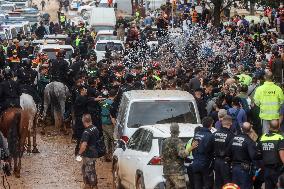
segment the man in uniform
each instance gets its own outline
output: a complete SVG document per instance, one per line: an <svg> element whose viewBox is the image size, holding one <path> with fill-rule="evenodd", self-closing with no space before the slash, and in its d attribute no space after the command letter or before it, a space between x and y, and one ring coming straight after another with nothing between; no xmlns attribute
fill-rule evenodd
<svg viewBox="0 0 284 189"><path fill-rule="evenodd" d="M253 180L252 179L253 174L252 173L252 162L256 157L256 143L249 137L248 133L251 131L252 127L249 122L244 122L242 129L242 133L234 137L229 146L227 154L228 158L232 161L232 182L240 186L241 189L252 189Z"/></svg>
<svg viewBox="0 0 284 189"><path fill-rule="evenodd" d="M5 79L4 81L0 83L0 92L1 106L0 113L11 107L15 107L20 108L20 99L21 91L18 82L14 80L15 76L14 74L10 69L6 69L5 72Z"/></svg>
<svg viewBox="0 0 284 189"><path fill-rule="evenodd" d="M231 181L230 172L230 167L229 163L225 160L226 151L230 143L234 136L235 135L231 132L230 128L232 125L232 117L227 115L222 119L222 126L219 131L215 132L214 135L214 153L215 159L214 163L215 179L215 188L217 189L221 189L223 185L230 182Z"/></svg>
<svg viewBox="0 0 284 189"><path fill-rule="evenodd" d="M97 184L97 178L95 166L96 158L96 153L95 146L99 137L99 133L97 129L93 126L91 116L90 114L84 114L82 118L83 126L84 124L85 129L82 135L80 148L79 152L79 156L83 156L82 172L83 176L84 184L85 184L84 189L98 189Z"/></svg>
<svg viewBox="0 0 284 189"><path fill-rule="evenodd" d="M262 130L263 134L264 134L268 133L269 129L269 122L270 120L279 119L280 116L279 111L282 104L283 104L284 98L283 92L281 88L273 83L272 80L272 76L273 78L272 72L267 72L265 76L265 81L263 85L257 88L255 93L254 100L255 104L260 108L260 112L259 117L261 118L262 122Z"/></svg>
<svg viewBox="0 0 284 189"><path fill-rule="evenodd" d="M273 120L270 122L270 126L268 134L261 135L259 149L261 153L264 165L265 187L267 189L275 189L277 185L277 181L279 176L283 173L284 153L284 137L280 134L279 133L279 121L277 120Z"/></svg>
<svg viewBox="0 0 284 189"><path fill-rule="evenodd" d="M187 157L192 150L197 147L197 142L193 143L191 147L187 150L185 148L181 140L178 138L179 134L179 125L176 123L172 123L171 127L170 128L171 133L171 137L166 139L163 143L162 148L162 157L161 157L163 164L163 170L164 176L166 179L166 189L186 189L186 184L184 168L184 161L183 159Z"/></svg>
<svg viewBox="0 0 284 189"><path fill-rule="evenodd" d="M32 65L30 60L23 60L21 69L18 72L18 78L22 93L25 93L31 95L36 104L39 104L40 100L40 98L36 89L35 83L34 83L37 77L37 73L36 71L32 69Z"/></svg>
<svg viewBox="0 0 284 189"><path fill-rule="evenodd" d="M68 62L64 59L65 53L65 51L64 50L60 50L57 55L57 59L55 59L51 60L49 71L49 76L50 74L51 83L52 81L63 82L61 83L66 84L66 76L69 70L68 66Z"/></svg>
<svg viewBox="0 0 284 189"><path fill-rule="evenodd" d="M198 146L197 148L193 150L193 157L194 159L192 165L193 175L194 181L194 189L198 189L202 188L205 189L209 189L213 187L214 178L213 175L213 169L212 162L213 164L214 137L211 131L214 121L211 117L205 117L202 121L202 125L203 125L195 135L193 140L199 141L198 142Z"/></svg>

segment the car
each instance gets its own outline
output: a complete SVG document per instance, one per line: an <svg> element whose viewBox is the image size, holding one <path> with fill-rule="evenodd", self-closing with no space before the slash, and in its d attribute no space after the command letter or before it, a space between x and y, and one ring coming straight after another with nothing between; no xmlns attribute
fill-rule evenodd
<svg viewBox="0 0 284 189"><path fill-rule="evenodd" d="M74 54L74 49L71 45L67 45L51 44L46 44L42 45L39 45L35 47L34 51L34 55L37 55L39 53L46 53L49 59L56 59L56 53L63 49L64 51L65 49L66 53L64 59L68 61L71 59L73 52Z"/></svg>
<svg viewBox="0 0 284 189"><path fill-rule="evenodd" d="M109 0L100 0L98 6L99 7L109 7L108 1ZM113 0L112 5L110 7L113 7L111 8L115 7L116 2L117 1Z"/></svg>
<svg viewBox="0 0 284 189"><path fill-rule="evenodd" d="M124 52L124 48L125 49L122 41L118 40L100 40L95 44L95 48L94 51L97 57L97 61L99 61L105 58L106 48L107 44L111 45L113 49L111 50L114 52L120 53Z"/></svg>
<svg viewBox="0 0 284 189"><path fill-rule="evenodd" d="M114 35L114 30L101 30L99 31L98 31L96 36L94 40L95 42L95 43L100 40L117 40L117 36Z"/></svg>
<svg viewBox="0 0 284 189"><path fill-rule="evenodd" d="M170 128L171 124L157 124L153 125L149 125L143 126L136 130L130 138L128 143L126 143L122 140L120 140L116 149L113 154L113 162L112 166L113 180L113 185L115 189L119 189L123 188L130 189L136 188L143 189L164 189L164 185L165 179L163 176L163 166L161 160L162 145L164 140L170 136ZM180 132L179 137L185 145L194 135L194 129L200 125L192 124L179 124L179 128Z"/></svg>
<svg viewBox="0 0 284 189"><path fill-rule="evenodd" d="M134 132L140 127L145 125L162 124L170 123L174 122L182 124L200 124L201 122L199 115L198 109L194 98L191 94L185 91L173 90L133 90L131 91L124 92L121 99L117 117L116 124L117 131L115 133L117 139L121 139L127 142Z"/></svg>
<svg viewBox="0 0 284 189"><path fill-rule="evenodd" d="M6 4L1 4L0 9L2 11L7 12L14 11L16 8L16 4L14 3L8 3Z"/></svg>
<svg viewBox="0 0 284 189"><path fill-rule="evenodd" d="M83 16L87 11L90 11L93 7L97 7L98 3L97 1L93 1L91 2L86 5L79 6L78 11L79 14Z"/></svg>

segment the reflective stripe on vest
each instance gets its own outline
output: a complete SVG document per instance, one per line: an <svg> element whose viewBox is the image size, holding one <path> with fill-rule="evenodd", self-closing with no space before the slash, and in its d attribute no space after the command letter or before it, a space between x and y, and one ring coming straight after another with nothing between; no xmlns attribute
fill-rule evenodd
<svg viewBox="0 0 284 189"><path fill-rule="evenodd" d="M75 41L75 45L78 46L79 46L81 39L79 38L78 37Z"/></svg>
<svg viewBox="0 0 284 189"><path fill-rule="evenodd" d="M261 137L260 141L262 142L269 141L274 141L283 140L284 138L282 135L274 133L272 136L267 136L267 134L265 134Z"/></svg>
<svg viewBox="0 0 284 189"><path fill-rule="evenodd" d="M64 16L60 16L60 22L65 22L65 16L63 15Z"/></svg>

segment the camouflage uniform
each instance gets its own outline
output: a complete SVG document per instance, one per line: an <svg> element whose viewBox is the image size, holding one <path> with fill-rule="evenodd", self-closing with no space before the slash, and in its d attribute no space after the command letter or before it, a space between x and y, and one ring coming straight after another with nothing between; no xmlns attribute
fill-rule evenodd
<svg viewBox="0 0 284 189"><path fill-rule="evenodd" d="M97 185L97 178L95 166L95 162L96 158L93 158L83 157L83 161L82 168L83 178L85 185L84 189L92 189L96 187Z"/></svg>
<svg viewBox="0 0 284 189"><path fill-rule="evenodd" d="M186 189L186 183L184 169L184 160L183 158L187 157L188 153L187 153L183 144L181 140L178 138L179 128L177 124L172 124L171 129L171 137L166 139L163 143L162 150L163 171L165 179L166 179L166 189Z"/></svg>

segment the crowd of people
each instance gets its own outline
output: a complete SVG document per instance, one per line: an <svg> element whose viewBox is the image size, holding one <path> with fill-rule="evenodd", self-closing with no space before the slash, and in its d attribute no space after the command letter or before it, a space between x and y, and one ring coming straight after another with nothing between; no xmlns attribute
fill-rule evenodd
<svg viewBox="0 0 284 189"><path fill-rule="evenodd" d="M126 38L124 52L116 52L111 43L107 44L105 59L97 62L94 47L95 28L86 24L75 25L68 21L65 15L58 11L58 22L43 22L32 27L32 33L27 36L20 32L15 40L1 40L0 57L1 81L0 85L1 113L10 107L20 107L19 98L22 93L29 93L42 110L44 88L50 82L56 81L64 83L72 93L67 103L65 114L65 121L73 118L73 137L76 141L75 155L81 155L91 159L84 160L84 170L90 169L94 170L94 154L83 153L86 149L86 143L91 139L90 135L105 137L107 149L105 160L111 161L114 139L118 137L114 132L117 113L123 92L131 90L185 90L192 94L196 101L203 127L197 128L193 141L184 152L176 155L186 157L191 150L194 159L188 171L191 187L196 189L205 188L221 188L224 184L233 182L243 189L260 188L264 181L267 189L275 189L279 177L283 171L283 121L284 113L282 84L283 84L284 57L283 44L280 39L283 33L283 6L275 10L274 20L270 19L270 23L265 22L261 15L258 23L246 20L245 16L236 15L221 23L219 27L213 26L209 10L202 4L202 14L197 13L194 6L185 6L173 15L171 6L169 2L158 11L149 12L144 17L136 13L132 20L127 20L122 17L118 17L115 35L122 40ZM75 51L68 63L65 59L65 51L59 51L56 58L49 60L45 54L33 55L34 49L31 42L35 39L42 39L45 34L68 34L65 43L74 47ZM166 163L163 170L168 170L167 188L185 188L177 185L176 176L171 181L171 175L180 175L182 170L171 165L169 171ZM85 183L90 186L96 186L97 182L94 172L84 172ZM183 162L177 157L164 155L165 162ZM173 126L173 138L177 133L176 126ZM91 125L98 129L98 133L89 128ZM217 131L212 135L210 127L214 127ZM280 177L280 182L282 187L284 178ZM216 175L214 180L213 169ZM271 28L276 27L276 32ZM38 70L32 69L39 66Z"/></svg>

